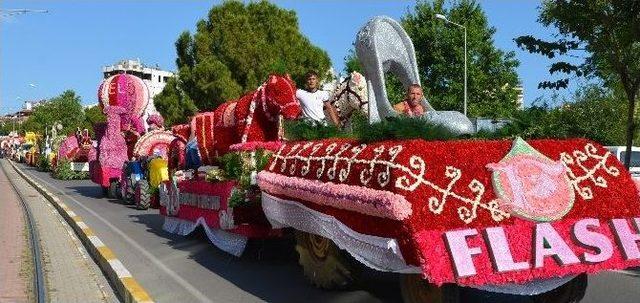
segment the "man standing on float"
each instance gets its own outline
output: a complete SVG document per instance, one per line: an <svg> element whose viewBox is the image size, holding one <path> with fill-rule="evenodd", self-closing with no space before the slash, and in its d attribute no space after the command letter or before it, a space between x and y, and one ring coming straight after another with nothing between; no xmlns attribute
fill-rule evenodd
<svg viewBox="0 0 640 303"><path fill-rule="evenodd" d="M305 74L305 89L297 89L296 96L300 103L302 108L303 118L313 121L317 123L326 124L326 119L324 109L326 107L330 118L334 125L339 125L339 121L336 110L333 105L329 101L329 92L318 89L319 85L318 75L315 71L310 71Z"/></svg>

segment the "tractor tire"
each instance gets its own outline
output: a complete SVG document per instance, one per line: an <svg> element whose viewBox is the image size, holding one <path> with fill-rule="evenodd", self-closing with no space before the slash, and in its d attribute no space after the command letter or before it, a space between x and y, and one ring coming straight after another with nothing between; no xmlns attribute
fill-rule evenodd
<svg viewBox="0 0 640 303"><path fill-rule="evenodd" d="M458 289L456 285L444 285L440 287L429 283L418 274L402 274L400 277L400 288L402 297L404 303L456 303L460 302Z"/></svg>
<svg viewBox="0 0 640 303"><path fill-rule="evenodd" d="M133 204L134 202L134 187L130 179L128 177L127 179L123 179L123 183L121 187L121 192L122 200L127 204Z"/></svg>
<svg viewBox="0 0 640 303"><path fill-rule="evenodd" d="M144 210L148 209L150 205L151 199L150 200L149 185L147 181L148 180L141 180L136 183L135 188L135 204L137 209Z"/></svg>
<svg viewBox="0 0 640 303"><path fill-rule="evenodd" d="M299 255L299 264L303 267L304 275L314 286L325 289L346 289L355 285L359 271L358 264L347 252L342 250L330 240L321 236L300 231L296 231L295 235L296 241L296 249Z"/></svg>
<svg viewBox="0 0 640 303"><path fill-rule="evenodd" d="M533 302L537 303L540 302L547 302L570 303L580 302L584 298L588 284L588 278L586 274L581 274L576 277L570 281L563 285L555 289L545 293L539 294L533 297Z"/></svg>
<svg viewBox="0 0 640 303"><path fill-rule="evenodd" d="M107 195L108 197L109 198L114 199L118 199L119 187L119 182L114 180L110 182Z"/></svg>

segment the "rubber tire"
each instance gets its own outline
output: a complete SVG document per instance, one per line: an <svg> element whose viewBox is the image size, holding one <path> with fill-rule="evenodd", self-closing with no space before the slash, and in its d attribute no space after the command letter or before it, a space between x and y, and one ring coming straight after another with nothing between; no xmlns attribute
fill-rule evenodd
<svg viewBox="0 0 640 303"><path fill-rule="evenodd" d="M121 188L121 192L122 200L127 204L134 204L134 187L131 181L131 179L127 178L128 179L123 179L124 183Z"/></svg>
<svg viewBox="0 0 640 303"><path fill-rule="evenodd" d="M533 302L538 303L538 302L569 303L580 302L584 298L588 284L588 278L586 274L581 274L576 277L570 281L563 285L551 291L534 296Z"/></svg>
<svg viewBox="0 0 640 303"><path fill-rule="evenodd" d="M148 180L141 180L136 183L135 188L135 204L137 209L144 210L148 209L150 205L151 199L150 200L149 185L147 181Z"/></svg>
<svg viewBox="0 0 640 303"><path fill-rule="evenodd" d="M321 236L299 231L295 231L296 244L296 249L299 255L299 263L302 267L306 278L315 286L324 289L345 289L353 287L357 279L359 273L358 264L347 252L340 249L330 240Z"/></svg>
<svg viewBox="0 0 640 303"><path fill-rule="evenodd" d="M114 199L118 199L119 186L118 181L111 181L109 185L107 196L109 198Z"/></svg>
<svg viewBox="0 0 640 303"><path fill-rule="evenodd" d="M400 277L400 288L403 302L408 303L456 303L460 302L459 289L455 284L446 284L440 287L434 285L429 283L418 274L402 274Z"/></svg>

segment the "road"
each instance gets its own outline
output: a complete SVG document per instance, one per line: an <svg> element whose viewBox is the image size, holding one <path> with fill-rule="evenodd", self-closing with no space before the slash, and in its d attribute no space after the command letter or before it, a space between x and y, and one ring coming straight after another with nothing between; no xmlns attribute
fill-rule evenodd
<svg viewBox="0 0 640 303"><path fill-rule="evenodd" d="M52 179L48 173L38 172L34 168L19 164L20 168L57 194L80 216L115 253L134 276L157 302L358 302L401 302L397 275L371 272L360 289L349 291L328 291L316 289L306 282L301 269L297 264L297 256L292 239L285 239L250 242L247 250L242 257L236 258L219 250L209 243L202 232L185 237L175 235L162 231L163 217L154 209L142 211L103 197L100 187L88 180L76 181L64 181ZM589 277L589 284L583 302L640 302L640 279L613 272L607 272ZM466 291L463 297L476 299L481 298L472 291ZM506 298L504 302L527 302L527 299Z"/></svg>

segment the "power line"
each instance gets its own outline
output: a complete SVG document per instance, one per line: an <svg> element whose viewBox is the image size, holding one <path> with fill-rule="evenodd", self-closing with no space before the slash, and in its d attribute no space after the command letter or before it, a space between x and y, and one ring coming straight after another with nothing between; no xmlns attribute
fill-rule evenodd
<svg viewBox="0 0 640 303"><path fill-rule="evenodd" d="M29 13L48 13L48 10L30 9L0 9L0 15L4 17L14 16L19 15L21 15Z"/></svg>

